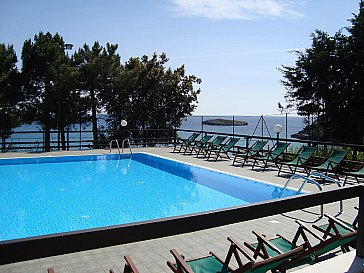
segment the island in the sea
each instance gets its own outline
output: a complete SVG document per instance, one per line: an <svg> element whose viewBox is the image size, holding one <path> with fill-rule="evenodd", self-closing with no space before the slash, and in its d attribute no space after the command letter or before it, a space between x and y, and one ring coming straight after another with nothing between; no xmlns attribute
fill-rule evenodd
<svg viewBox="0 0 364 273"><path fill-rule="evenodd" d="M244 126L248 125L248 122L239 120L230 120L218 118L219 119L211 119L202 121L202 123L206 125L221 126Z"/></svg>

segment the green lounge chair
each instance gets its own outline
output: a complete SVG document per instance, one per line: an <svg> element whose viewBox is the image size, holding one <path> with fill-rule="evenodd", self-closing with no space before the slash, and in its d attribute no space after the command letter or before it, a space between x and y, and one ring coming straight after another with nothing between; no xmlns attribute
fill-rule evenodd
<svg viewBox="0 0 364 273"><path fill-rule="evenodd" d="M349 176L354 177L357 182L360 183L359 178L364 178L364 164L362 164L362 165L358 170L354 171L347 172L344 174L346 174L344 182L344 185L343 183L344 187L346 183Z"/></svg>
<svg viewBox="0 0 364 273"><path fill-rule="evenodd" d="M329 238L325 239L321 238L311 231L310 230L310 234L320 241L316 244L312 246L310 242L304 242L305 249L300 253L292 258L291 260L283 262L283 263L277 267L283 271L291 268L305 264L313 264L318 261L321 256L327 254L331 251L337 248L342 247L347 245L357 238L357 231L350 232L345 234L340 234L334 235ZM257 247L252 251L255 251L255 256L266 257L274 257L280 253L285 253L283 252L288 251L296 244L280 236L270 239L266 239L265 235L260 235L255 233L259 242L255 244L251 244L250 248ZM346 249L341 248L345 253ZM305 228L305 232L310 229Z"/></svg>
<svg viewBox="0 0 364 273"><path fill-rule="evenodd" d="M345 248L342 247L349 244L357 238L357 231L353 231L342 235L336 235L329 238L321 241L317 244L305 250L296 256L292 258L293 259L282 264L281 268L286 269L290 268L295 267L304 263L308 263L312 264L318 262L320 257L324 255L329 253L337 248L341 248L345 253Z"/></svg>
<svg viewBox="0 0 364 273"><path fill-rule="evenodd" d="M222 155L222 154L224 155L230 160L228 153L235 145L240 139L238 138L230 138L227 143L224 144L219 146L220 147L211 147L207 152L207 160L209 160L212 155L215 155L215 161L217 161L219 157L223 158Z"/></svg>
<svg viewBox="0 0 364 273"><path fill-rule="evenodd" d="M197 158L201 153L205 158L207 155L207 151L210 149L214 149L215 147L219 147L225 140L228 137L224 136L217 136L211 143L207 143L204 147L199 148L199 149L196 156Z"/></svg>
<svg viewBox="0 0 364 273"><path fill-rule="evenodd" d="M328 214L325 214L326 219L327 218L328 222L324 224L320 225L312 225L313 227L323 233L323 238L325 239L330 236L334 236L338 234L345 234L353 231L357 229L356 223L357 221L357 217L352 224L346 222L338 218L332 216Z"/></svg>
<svg viewBox="0 0 364 273"><path fill-rule="evenodd" d="M267 239L265 235L252 231L252 233L257 237L257 242L253 243L249 243L245 242L245 246L253 252L253 257L255 260L258 256L264 259L268 257L273 257L278 255L289 251L298 247L298 246L302 246L305 248L311 247L311 244L308 238L306 233L312 234L311 235L319 240L321 238L318 236L300 222L296 221L298 224L298 228L294 236L292 241L288 240L283 236L279 234L272 238Z"/></svg>
<svg viewBox="0 0 364 273"><path fill-rule="evenodd" d="M202 140L195 140L192 144L187 147L185 154L189 154L190 155L194 153L198 153L200 149L205 149L207 145L209 140L214 136L211 135L205 135L205 136L200 139ZM187 151L188 148L189 151Z"/></svg>
<svg viewBox="0 0 364 273"><path fill-rule="evenodd" d="M269 162L271 162L275 164L277 167L278 160L279 158L288 147L291 144L289 143L278 142L273 146L271 150L270 150L264 155L260 155L253 157L254 162L252 168L253 170L255 166L255 165L259 165L258 162L258 161L262 161L264 165L263 168L263 172L267 167Z"/></svg>
<svg viewBox="0 0 364 273"><path fill-rule="evenodd" d="M233 164L234 166L235 162L242 163L242 166L244 166L247 161L251 158L258 155L262 150L266 144L268 142L266 141L257 141L250 147L242 149L238 149L238 150L235 155L232 166Z"/></svg>
<svg viewBox="0 0 364 273"><path fill-rule="evenodd" d="M326 176L329 172L335 174L336 177L339 181L338 170L339 168L342 163L348 152L348 150L342 149L333 149L328 157L323 161L321 165L317 166L313 166L309 167L311 172L312 169L317 171L319 172L323 172Z"/></svg>
<svg viewBox="0 0 364 273"><path fill-rule="evenodd" d="M228 239L231 243L228 253L224 261L211 252L210 254L199 258L189 259L185 260L176 250L170 250L175 259L175 263L170 262L168 261L167 263L174 273L192 273L197 272L222 273L226 273L230 272L235 273L243 273L247 272L256 273L264 273L275 268L281 264L281 263L286 261L303 251L303 247L299 247L286 253L270 258L261 261L257 261L251 257L245 248L237 243L234 239L229 237ZM234 270L229 266L229 264L233 255L238 265L238 268ZM249 260L247 263L243 264L239 253L244 255Z"/></svg>
<svg viewBox="0 0 364 273"><path fill-rule="evenodd" d="M181 152L182 148L185 151L188 146L192 144L191 143L197 139L200 134L201 133L192 133L187 139L183 139L179 141L179 142L174 145L174 148L172 152Z"/></svg>
<svg viewBox="0 0 364 273"><path fill-rule="evenodd" d="M328 214L325 214L326 219L327 218L328 222L324 224L320 225L317 225L313 224L312 227L323 233L322 238L325 239L339 234L341 235L349 233L354 231L357 230L358 220L358 214L352 223L349 223L342 220L336 217L334 217ZM356 248L356 242L354 239L351 243L346 246L343 246L343 251L349 251L349 246L353 248Z"/></svg>
<svg viewBox="0 0 364 273"><path fill-rule="evenodd" d="M282 166L287 166L289 169L291 174L293 174L296 172L297 168L301 168L305 171L304 172L308 173L307 165L311 159L317 148L314 146L302 146L293 159L287 162L279 162L280 166L279 165L278 176L279 176L282 170Z"/></svg>

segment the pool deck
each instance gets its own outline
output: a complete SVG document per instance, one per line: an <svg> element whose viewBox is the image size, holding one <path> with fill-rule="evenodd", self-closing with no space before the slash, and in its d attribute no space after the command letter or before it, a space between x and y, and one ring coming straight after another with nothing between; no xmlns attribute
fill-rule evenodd
<svg viewBox="0 0 364 273"><path fill-rule="evenodd" d="M85 251L15 263L0 266L0 273L26 273L47 272L47 267L54 267L56 273L108 272L110 268L117 272L123 272L124 264L123 255L130 255L141 273L173 272L166 265L167 260L173 260L169 250L174 248L187 257L192 257L205 255L212 251L224 258L230 245L226 239L229 235L242 242L245 241L250 242L254 241L254 236L251 231L254 230L272 236L278 233L291 239L298 225L293 220L298 219L307 224L320 224L326 220L318 219L320 207L306 209L219 227L183 234L144 241ZM136 148L132 152L144 152L228 173L282 186L287 181L287 177L277 177L277 168L270 168L263 172L258 168L251 170L250 165L243 167L235 167L227 160L220 160L216 162L209 161L199 158L173 153L171 148ZM315 270L315 266L296 268L289 271L306 270L301 272L363 272L363 262L359 261L359 268L352 266L354 250L348 255L342 255L336 258L331 258L325 263L320 263L321 269ZM90 150L86 151L51 152L47 153L9 153L1 154L0 158L21 157L55 156L62 155L104 154L110 152L107 150ZM341 219L350 222L355 218L356 211L353 207L358 205L358 199L343 200L344 208L344 213L340 215ZM324 205L324 212L336 216L340 208L338 203ZM338 186L331 184L327 184L322 187L329 190ZM312 185L307 185L306 190L317 191L316 187ZM335 251L331 256L340 255L341 251ZM337 258L337 263L343 267L334 266ZM347 270L341 268L352 268Z"/></svg>

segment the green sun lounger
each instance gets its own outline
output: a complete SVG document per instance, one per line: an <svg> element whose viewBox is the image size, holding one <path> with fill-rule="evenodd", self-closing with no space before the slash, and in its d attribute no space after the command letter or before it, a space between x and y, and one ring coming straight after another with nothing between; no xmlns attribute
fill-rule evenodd
<svg viewBox="0 0 364 273"><path fill-rule="evenodd" d="M174 148L172 152L181 152L183 148L184 152L185 151L187 147L193 143L198 137L201 134L199 133L192 133L187 139L183 139L179 142L174 145Z"/></svg>
<svg viewBox="0 0 364 273"><path fill-rule="evenodd" d="M306 168L309 162L314 154L317 148L314 146L302 146L292 160L285 162L279 162L279 166L278 175L279 176L282 171L282 169L284 166L288 167L291 174L293 174L296 172L297 168L302 168L305 173L307 173L310 171Z"/></svg>
<svg viewBox="0 0 364 273"><path fill-rule="evenodd" d="M231 244L225 260L223 260L210 251L209 255L197 258L189 259L185 259L174 249L170 251L175 259L175 263L170 262L168 261L167 263L174 273L200 273L204 272L215 273L226 273L230 272L243 273L247 272L256 273L264 273L274 269L282 263L297 255L303 251L303 247L299 247L288 252L274 257L271 257L261 261L256 261L243 246L237 243L233 238L229 237L228 239ZM229 265L231 261L232 257L234 257L238 265L237 269L233 270ZM241 254L250 261L247 261L244 265L240 256Z"/></svg>
<svg viewBox="0 0 364 273"><path fill-rule="evenodd" d="M238 163L242 163L242 166L244 166L247 161L251 158L258 155L262 150L267 143L267 141L257 141L250 147L242 149L238 149L238 150L235 155L234 158L232 165L235 165L236 161Z"/></svg>
<svg viewBox="0 0 364 273"><path fill-rule="evenodd" d="M210 143L208 143L203 147L198 150L196 157L199 157L200 154L202 154L204 158L205 157L207 156L207 151L210 149L214 149L218 147L224 142L227 137L225 136L218 136Z"/></svg>
<svg viewBox="0 0 364 273"><path fill-rule="evenodd" d="M346 183L349 176L354 177L357 182L360 183L359 178L364 178L364 165L363 163L362 167L355 171L347 172L346 171L346 176L344 182L344 187Z"/></svg>
<svg viewBox="0 0 364 273"><path fill-rule="evenodd" d="M290 144L291 143L287 143L279 142L273 146L271 150L270 150L264 155L259 155L252 158L254 161L252 168L253 170L255 166L258 165L258 161L261 161L263 164L263 172L267 167L269 162L271 162L275 164L277 167L278 160L279 158L288 147Z"/></svg>
<svg viewBox="0 0 364 273"><path fill-rule="evenodd" d="M358 220L358 214L352 223L349 223L342 220L336 217L334 217L328 214L325 214L325 218L326 217L328 222L324 224L318 225L312 224L313 228L314 228L322 233L322 238L325 239L329 237L335 236L339 234L341 235L349 233L354 231L357 230ZM349 251L349 247L356 248L356 240L353 240L351 243L346 246L343 246L343 251Z"/></svg>
<svg viewBox="0 0 364 273"><path fill-rule="evenodd" d="M357 217L352 224L346 222L338 218L332 216L328 214L325 214L326 219L327 218L328 222L324 224L320 225L317 225L313 224L312 226L316 229L323 233L323 237L324 239L330 236L333 236L339 234L345 234L356 230L358 226L355 226L355 222L357 221Z"/></svg>
<svg viewBox="0 0 364 273"><path fill-rule="evenodd" d="M215 157L215 161L217 161L219 157L223 158L223 156L226 156L230 161L230 155L229 157L228 153L235 145L240 139L238 138L230 138L226 144L221 145L218 147L212 147L207 150L207 160L208 160L214 155Z"/></svg>
<svg viewBox="0 0 364 273"><path fill-rule="evenodd" d="M194 153L197 154L200 150L204 150L208 144L208 141L214 136L210 135L206 135L199 140L194 140L192 144L188 146L185 152L185 154L189 154L190 155ZM187 150L188 148L188 152Z"/></svg>
<svg viewBox="0 0 364 273"><path fill-rule="evenodd" d="M321 165L317 166L312 166L311 165L310 170L315 170L319 172L323 172L326 176L329 173L334 173L338 180L339 179L338 172L338 170L341 164L346 156L348 152L348 150L342 149L333 149L330 153L328 157L323 161Z"/></svg>
<svg viewBox="0 0 364 273"><path fill-rule="evenodd" d="M307 231L320 241L313 245L308 240L304 240L303 246L306 248L302 252L279 265L279 269L285 270L305 264L313 264L318 261L319 257L326 254L340 247L343 251L347 251L345 247L357 238L357 231L349 232L345 234L337 234L325 239L320 237L302 225L303 224L299 224L304 227L304 234ZM253 244L246 244L254 253L255 257L259 256L263 258L268 257L274 257L280 253L284 253L295 247L297 243L296 239L297 233L292 241L290 241L279 235L276 237L268 239L263 235L259 235L258 233L254 233L257 237L258 242Z"/></svg>

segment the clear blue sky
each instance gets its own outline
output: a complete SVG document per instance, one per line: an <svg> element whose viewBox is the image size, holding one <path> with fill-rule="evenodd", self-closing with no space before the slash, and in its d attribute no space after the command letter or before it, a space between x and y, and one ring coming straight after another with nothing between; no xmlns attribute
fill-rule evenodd
<svg viewBox="0 0 364 273"><path fill-rule="evenodd" d="M112 0L106 1L84 0L65 0L61 1L45 0L0 0L0 43L13 44L20 61L23 42L41 31L50 31L53 35L57 32L64 38L65 42L74 44L74 50L86 43L92 45L97 39L103 46L108 42L118 44L123 63L132 57L165 52L170 59L169 64L173 69L184 63L188 74L194 74L202 79L201 90L198 107L194 114L245 115L277 114L277 102L284 102L285 89L280 83L281 75L277 68L283 65L293 65L297 57L289 50L296 49L303 49L311 45L310 35L316 28L325 31L332 35L341 28L350 25L347 19L351 19L353 13L357 14L359 9L359 0L155 0Z"/></svg>

